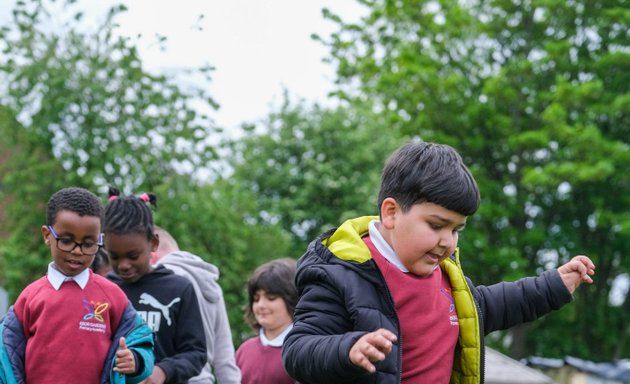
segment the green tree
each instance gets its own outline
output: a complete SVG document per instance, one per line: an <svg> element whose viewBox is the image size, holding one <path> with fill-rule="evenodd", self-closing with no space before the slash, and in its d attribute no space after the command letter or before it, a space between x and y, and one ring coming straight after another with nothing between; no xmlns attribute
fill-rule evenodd
<svg viewBox="0 0 630 384"><path fill-rule="evenodd" d="M54 3L42 0L16 2L11 24L2 28L0 38L3 54L0 60L0 102L14 111L27 132L46 146L69 172L64 182L101 187L109 183L123 185L130 190L152 187L161 183L164 175L175 173L193 174L216 157L209 139L218 132L208 114L216 104L203 88L184 88L172 78L145 71L133 40L116 34L115 17L126 9L123 5L111 7L103 23L93 31L82 32L80 22L82 15L74 1L63 1L63 10L52 15L46 7ZM205 112L192 105L200 100L207 106ZM202 68L199 73L209 75L209 68Z"/></svg>
<svg viewBox="0 0 630 384"><path fill-rule="evenodd" d="M144 70L134 39L116 35L116 17L126 9L121 5L110 9L104 22L93 30L81 23L82 16L75 1L17 1L13 14L13 22L0 30L0 45L3 50L0 62L0 143L0 221L0 283L6 285L14 299L24 286L44 273L51 256L43 245L39 229L45 220L45 206L50 195L62 187L77 185L104 194L108 184L117 185L125 194L151 191L158 194L157 223L172 231L184 249L192 251L219 267L228 310L237 343L249 333L243 322L241 308L246 302L244 287L247 273L266 260L288 254L288 239L280 227L256 221L252 194L240 186L226 183L221 177L222 165L215 151L221 138L221 131L208 116L216 105L200 83L198 88L183 86L173 78ZM63 13L49 11L52 5L63 7ZM201 68L197 73L209 77L209 68Z"/></svg>
<svg viewBox="0 0 630 384"><path fill-rule="evenodd" d="M80 23L82 16L74 2L18 1L15 6L12 23L0 29L0 45L4 53L0 58L0 101L7 112L2 115L2 147L8 149L11 155L3 159L0 196L8 208L2 215L2 232L7 240L2 242L2 258L8 267L0 272L13 298L29 282L43 273L50 258L43 247L39 229L45 219L45 204L52 193L62 187L74 185L104 193L107 184L117 185L128 193L140 190L152 190L172 182L177 177L187 178L188 183L198 182L196 177L203 172L212 175L211 161L216 158L210 139L219 134L207 114L191 104L203 100L211 111L215 103L201 88L184 90L173 78L149 73L144 69L133 40L116 35L115 17L125 10L124 5L111 8L103 23L93 31ZM63 7L63 12L49 12L51 4Z"/></svg>
<svg viewBox="0 0 630 384"><path fill-rule="evenodd" d="M226 158L233 171L229 181L254 192L256 197L256 215L253 219L260 223L279 224L292 238L291 256L297 258L304 253L309 242L325 230L338 226L342 220L357 216L378 214L377 197L380 173L386 157L400 142L389 134L390 130L378 116L360 108L348 109L342 107L327 109L316 105L308 107L304 102L292 103L287 97L283 106L277 111L271 114L261 127L252 126L246 127L245 136L230 143L230 155Z"/></svg>
<svg viewBox="0 0 630 384"><path fill-rule="evenodd" d="M7 289L11 297L15 298L24 285L24 281L32 281L42 275L42 268L50 259L50 255L45 253L40 228L46 222L45 204L52 193L60 186L65 172L60 163L44 148L16 121L14 113L7 108L0 107L0 257L0 285Z"/></svg>
<svg viewBox="0 0 630 384"><path fill-rule="evenodd" d="M615 341L628 335L623 307L611 307L608 299L613 278L628 271L628 187L629 177L625 170L629 157L629 79L630 47L627 32L630 15L623 1L485 1L363 0L367 14L355 23L348 23L325 10L326 17L337 22L338 31L320 40L330 48L330 61L337 69L338 96L350 102L372 103L399 136L416 136L453 145L460 151L480 184L483 202L479 213L473 218L460 242L465 268L478 284L534 274L563 262L576 253L590 254L598 266L595 286L578 290L575 303L535 324L516 328L512 333L512 355L541 354L558 356L566 354L607 359L628 354L628 346L620 352Z"/></svg>

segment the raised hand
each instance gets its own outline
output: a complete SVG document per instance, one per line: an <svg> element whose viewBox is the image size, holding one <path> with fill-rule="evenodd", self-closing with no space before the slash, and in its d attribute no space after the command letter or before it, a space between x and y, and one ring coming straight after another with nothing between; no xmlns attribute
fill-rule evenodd
<svg viewBox="0 0 630 384"><path fill-rule="evenodd" d="M563 282L570 293L574 292L580 284L585 283L591 284L593 281L591 277L595 274L595 265L587 256L579 255L574 257L568 262L557 269L561 277Z"/></svg>
<svg viewBox="0 0 630 384"><path fill-rule="evenodd" d="M116 354L116 365L113 370L122 374L132 374L136 371L136 366L135 357L132 351L127 348L125 338L121 337L119 340L119 348Z"/></svg>

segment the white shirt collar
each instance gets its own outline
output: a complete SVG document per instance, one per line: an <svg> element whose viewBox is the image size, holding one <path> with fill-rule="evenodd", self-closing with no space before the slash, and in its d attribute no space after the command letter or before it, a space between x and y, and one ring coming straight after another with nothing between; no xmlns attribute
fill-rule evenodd
<svg viewBox="0 0 630 384"><path fill-rule="evenodd" d="M402 263L391 247L386 241L378 230L377 225L381 224L379 220L372 220L369 224L369 235L371 240L375 247L384 258L399 269L401 271L406 273L410 271L402 264Z"/></svg>
<svg viewBox="0 0 630 384"><path fill-rule="evenodd" d="M73 280L79 285L81 289L84 289L88 282L89 278L89 269L86 269L77 275L73 276L67 276L58 270L54 262L50 262L48 266L47 277L49 281L55 290L59 290L59 289L63 282Z"/></svg>
<svg viewBox="0 0 630 384"><path fill-rule="evenodd" d="M264 332L265 331L261 328L259 332L261 344L264 346L279 347L281 347L284 341L285 337L286 337L293 326L293 324L290 324L283 332L276 337L274 339L270 340L265 336Z"/></svg>

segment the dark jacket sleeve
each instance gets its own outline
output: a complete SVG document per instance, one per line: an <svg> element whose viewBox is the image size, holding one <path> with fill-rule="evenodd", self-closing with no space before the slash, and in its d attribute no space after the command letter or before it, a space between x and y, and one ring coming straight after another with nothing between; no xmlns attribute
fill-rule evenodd
<svg viewBox="0 0 630 384"><path fill-rule="evenodd" d="M27 338L23 331L22 326L12 307L11 307L5 316L0 322L0 383L20 383L25 382L24 368L26 345Z"/></svg>
<svg viewBox="0 0 630 384"><path fill-rule="evenodd" d="M532 321L552 311L558 309L572 300L572 296L560 278L558 271L554 269L545 272L539 276L523 278L515 282L504 282L488 286L479 286L473 289L473 294L479 306L484 326L484 336L495 330L503 330L522 323Z"/></svg>
<svg viewBox="0 0 630 384"><path fill-rule="evenodd" d="M316 267L310 267L299 274L296 281L300 293L300 297L294 313L294 325L284 342L282 353L284 367L291 377L304 384L315 383L340 383L357 380L368 372L352 364L349 358L349 352L355 341L367 332L363 331L352 331L352 323L341 293L337 287L344 286L334 281L335 277L322 268Z"/></svg>
<svg viewBox="0 0 630 384"><path fill-rule="evenodd" d="M204 331L197 299L192 285L189 285L181 294L182 299L179 313L177 315L177 328L175 338L175 347L177 351L175 355L163 359L156 364L165 372L167 378L166 383L179 383L184 382L200 373L207 360L207 352Z"/></svg>

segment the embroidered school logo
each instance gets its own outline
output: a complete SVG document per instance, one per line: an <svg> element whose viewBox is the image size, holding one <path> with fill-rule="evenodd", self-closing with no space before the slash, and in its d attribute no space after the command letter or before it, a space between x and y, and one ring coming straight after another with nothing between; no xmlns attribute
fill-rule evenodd
<svg viewBox="0 0 630 384"><path fill-rule="evenodd" d="M455 307L454 300L452 296L451 291L449 288L440 288L440 292L443 296L447 298L447 299L450 303L449 308L449 312L453 312L455 311Z"/></svg>
<svg viewBox="0 0 630 384"><path fill-rule="evenodd" d="M103 303L91 301L84 299L82 302L84 308L86 309L87 313L84 315L83 320L87 320L94 319L98 320L100 322L104 322L104 317L103 319L102 313L106 311L110 303Z"/></svg>
<svg viewBox="0 0 630 384"><path fill-rule="evenodd" d="M449 302L449 321L451 326L458 326L459 322L455 311L455 307L454 300L452 296L451 289L449 288L440 288L440 292Z"/></svg>
<svg viewBox="0 0 630 384"><path fill-rule="evenodd" d="M87 313L83 316L82 321L79 322L79 329L90 332L106 333L107 329L107 324L104 319L103 315L107 310L109 306L109 303L103 303L91 300L83 299L82 301L82 305Z"/></svg>

